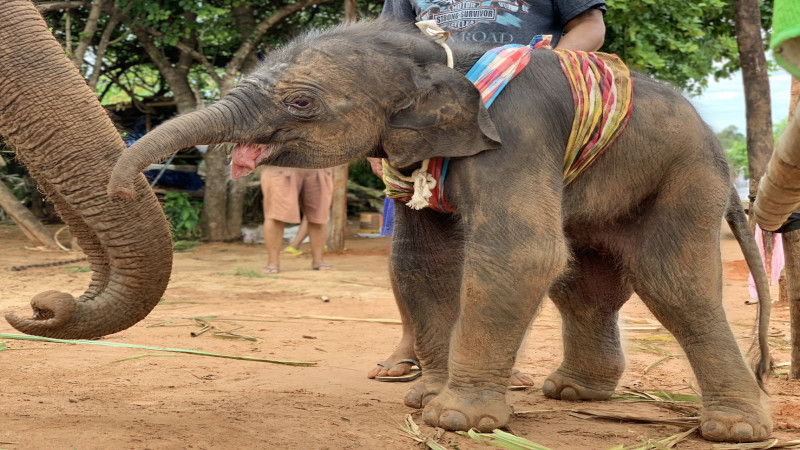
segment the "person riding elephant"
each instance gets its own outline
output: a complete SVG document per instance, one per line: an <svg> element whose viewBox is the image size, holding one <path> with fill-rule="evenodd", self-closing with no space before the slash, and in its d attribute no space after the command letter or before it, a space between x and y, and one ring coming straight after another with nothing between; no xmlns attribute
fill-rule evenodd
<svg viewBox="0 0 800 450"><path fill-rule="evenodd" d="M475 4L473 19L465 20L456 15L449 20L441 19L436 22L443 29L450 32L454 40L471 43L518 43L527 44L537 35L548 34L552 36L552 45L557 49L568 49L580 51L597 51L603 45L605 34L603 16L606 8L604 0L561 0L557 2L537 0L525 3L519 2L512 8L508 8L506 3ZM414 348L414 335L410 315L398 297L394 288L395 298L402 324L402 333L400 341L392 354L381 361L366 376L382 381L410 381L420 375L421 371L412 372L413 366L419 366ZM437 17L443 17L454 6L440 5L434 2L415 0L387 0L381 13L382 17L410 23ZM386 196L384 207L385 232L390 236L393 223L395 202ZM511 386L533 386L534 379L514 368L511 381ZM370 157L369 162L374 173L383 179L381 159Z"/></svg>
<svg viewBox="0 0 800 450"><path fill-rule="evenodd" d="M620 307L635 293L682 346L702 392L701 434L715 441L759 441L773 430L759 381L768 369L769 288L744 212L734 190L724 152L714 134L680 92L629 70L613 55L512 45L499 48L442 42L436 28L426 28L427 36L397 21L378 20L309 33L270 53L264 64L215 105L168 121L143 137L117 161L107 189L110 197L132 199L137 195L130 181L152 162L188 145L233 142L232 175L240 178L261 165L310 168L330 167L368 157L384 158L394 187L407 193L409 207L397 208L390 261L397 293L412 318L417 355L425 370L404 399L408 407L423 408L424 422L444 429L489 431L507 425L511 417L506 392L520 343L546 294L562 313L564 360L542 383L545 396L563 400L610 399L626 365L618 325ZM759 345L761 356L756 376L747 366L724 314L719 222L726 217L760 286Z"/></svg>

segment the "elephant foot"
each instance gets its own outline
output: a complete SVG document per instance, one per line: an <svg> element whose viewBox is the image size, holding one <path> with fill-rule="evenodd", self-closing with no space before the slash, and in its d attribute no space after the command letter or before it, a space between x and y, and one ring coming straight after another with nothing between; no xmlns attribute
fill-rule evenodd
<svg viewBox="0 0 800 450"><path fill-rule="evenodd" d="M429 401L423 412L423 419L428 425L454 431L465 431L474 428L481 432L488 432L504 426L508 423L511 411L505 400L505 394L491 391L470 391L468 395L446 387L439 395Z"/></svg>
<svg viewBox="0 0 800 450"><path fill-rule="evenodd" d="M443 389L446 380L441 380L423 373L423 377L420 381L413 385L404 398L404 402L406 406L417 409L421 409L427 405L429 401L438 395Z"/></svg>
<svg viewBox="0 0 800 450"><path fill-rule="evenodd" d="M754 406L738 400L734 403L721 401L703 402L712 404L705 407L700 420L701 424L700 431L704 438L711 441L728 442L753 442L765 440L772 433L772 420L760 405Z"/></svg>
<svg viewBox="0 0 800 450"><path fill-rule="evenodd" d="M567 376L555 371L549 375L543 384L542 390L545 396L554 399L573 401L584 400L607 400L613 395L615 384L608 389L587 387L586 384L574 378Z"/></svg>

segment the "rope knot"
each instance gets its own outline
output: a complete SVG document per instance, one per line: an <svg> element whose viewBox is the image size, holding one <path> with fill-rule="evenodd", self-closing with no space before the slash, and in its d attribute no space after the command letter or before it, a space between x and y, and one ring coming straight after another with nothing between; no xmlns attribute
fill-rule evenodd
<svg viewBox="0 0 800 450"><path fill-rule="evenodd" d="M429 200L432 195L431 190L435 188L437 183L436 179L431 174L427 172L427 167L421 167L413 172L411 176L414 186L414 193L410 201L406 203L407 206L416 210L421 210L429 205Z"/></svg>

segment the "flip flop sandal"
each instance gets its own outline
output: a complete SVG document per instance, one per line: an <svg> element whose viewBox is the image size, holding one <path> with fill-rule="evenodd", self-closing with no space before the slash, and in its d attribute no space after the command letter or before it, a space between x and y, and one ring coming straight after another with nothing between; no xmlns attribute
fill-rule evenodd
<svg viewBox="0 0 800 450"><path fill-rule="evenodd" d="M300 256L304 252L297 249L292 246L286 246L280 253L281 256L294 257Z"/></svg>
<svg viewBox="0 0 800 450"><path fill-rule="evenodd" d="M333 266L329 264L321 264L312 268L314 269L312 270L325 271L330 271L334 270Z"/></svg>
<svg viewBox="0 0 800 450"><path fill-rule="evenodd" d="M265 266L262 269L262 273L267 274L277 274L280 272L279 268L275 267Z"/></svg>
<svg viewBox="0 0 800 450"><path fill-rule="evenodd" d="M419 361L412 359L403 359L394 364L408 363L412 365L411 371L404 375L394 377L390 376L380 376L373 378L377 381L386 382L405 382L412 381L418 378L422 375L421 367ZM377 364L387 368L392 368L392 365L384 361L382 361ZM417 369L412 368L417 367Z"/></svg>

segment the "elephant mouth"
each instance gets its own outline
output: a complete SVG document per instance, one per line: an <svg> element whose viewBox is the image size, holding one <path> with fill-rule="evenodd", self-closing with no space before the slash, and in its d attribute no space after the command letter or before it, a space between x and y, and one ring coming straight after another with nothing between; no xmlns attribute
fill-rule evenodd
<svg viewBox="0 0 800 450"><path fill-rule="evenodd" d="M232 152L231 170L231 174L234 179L242 178L254 170L262 162L274 152L276 145L259 144L247 142L237 143Z"/></svg>

